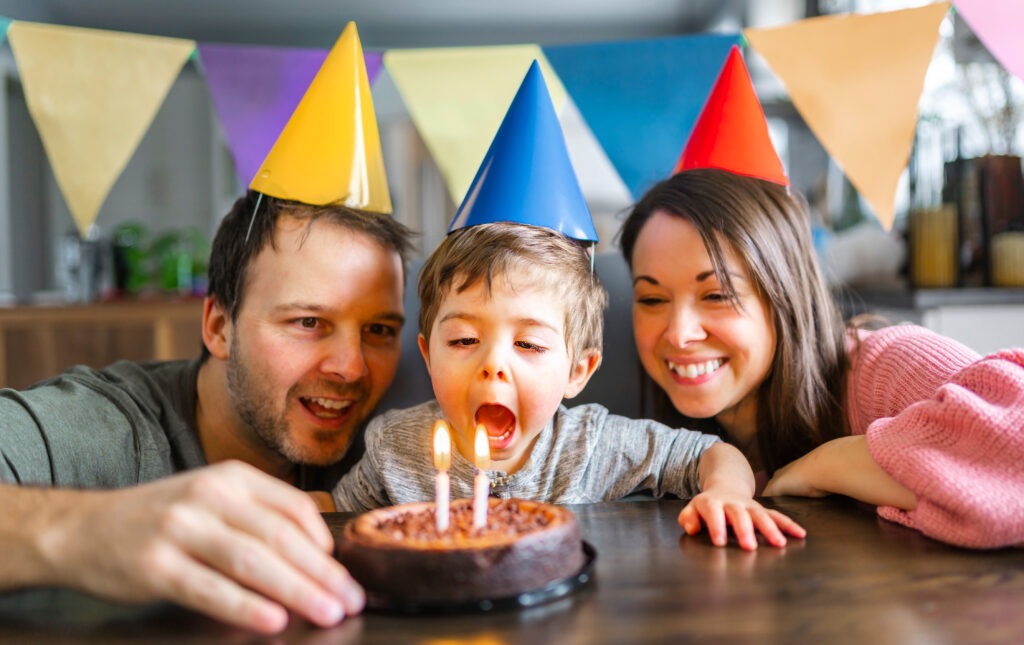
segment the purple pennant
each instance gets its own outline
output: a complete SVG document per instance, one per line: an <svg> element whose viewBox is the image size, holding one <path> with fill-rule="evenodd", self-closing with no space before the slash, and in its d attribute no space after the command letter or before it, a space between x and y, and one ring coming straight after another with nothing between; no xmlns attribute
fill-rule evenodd
<svg viewBox="0 0 1024 645"><path fill-rule="evenodd" d="M327 50L214 44L199 44L198 48L215 108L236 165L236 171L243 185L248 185L256 173L327 56Z"/></svg>
<svg viewBox="0 0 1024 645"><path fill-rule="evenodd" d="M243 186L249 184L293 113L328 54L327 50L218 44L199 44L198 48L215 108L236 165L236 171ZM373 83L382 66L382 54L367 51L364 55L369 83Z"/></svg>
<svg viewBox="0 0 1024 645"><path fill-rule="evenodd" d="M382 60L383 54L376 52L368 52L364 50L364 57L366 69L367 70L368 82L372 85L375 81L382 67Z"/></svg>

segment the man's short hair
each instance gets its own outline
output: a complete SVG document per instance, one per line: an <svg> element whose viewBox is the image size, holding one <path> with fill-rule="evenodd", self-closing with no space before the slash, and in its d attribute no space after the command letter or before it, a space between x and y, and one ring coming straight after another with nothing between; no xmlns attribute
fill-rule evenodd
<svg viewBox="0 0 1024 645"><path fill-rule="evenodd" d="M389 215L358 210L340 205L317 206L273 198L251 190L235 202L229 213L223 219L212 242L208 273L208 296L214 298L229 314L232 321L236 321L244 298L248 270L254 258L267 246L275 248L275 232L278 219L283 215L305 221L308 233L314 222L321 221L366 235L399 254L403 269L403 281L408 269L412 233L408 228ZM204 346L203 353L204 358L209 354Z"/></svg>

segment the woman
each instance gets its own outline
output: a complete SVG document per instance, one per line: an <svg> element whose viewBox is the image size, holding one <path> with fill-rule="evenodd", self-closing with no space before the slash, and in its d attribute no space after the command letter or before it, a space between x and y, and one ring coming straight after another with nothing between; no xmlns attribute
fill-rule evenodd
<svg viewBox="0 0 1024 645"><path fill-rule="evenodd" d="M948 543L979 548L1024 544L1024 397L1024 349L1006 350L983 358L956 342L916 326L898 326L876 331L847 329L825 285L811 245L809 216L803 202L783 185L726 171L706 168L683 171L653 187L633 208L619 237L634 282L634 333L642 365L662 396L692 426L714 428L743 451L755 468L770 476L764 494L847 495L878 506L881 515Z"/></svg>

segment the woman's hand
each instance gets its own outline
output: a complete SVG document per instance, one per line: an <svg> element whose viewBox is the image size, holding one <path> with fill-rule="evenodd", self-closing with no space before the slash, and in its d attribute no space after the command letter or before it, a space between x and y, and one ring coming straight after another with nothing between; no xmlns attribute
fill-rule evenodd
<svg viewBox="0 0 1024 645"><path fill-rule="evenodd" d="M739 491L731 491L724 487L706 490L694 497L680 513L678 520L680 525L688 535L695 535L701 531L702 523L706 524L712 543L717 546L726 546L728 539L728 527L731 525L740 547L746 550L755 550L758 545L756 533L760 532L771 546L782 547L788 542L783 532L797 538L804 538L807 532L792 519L777 510L767 509L749 495Z"/></svg>
<svg viewBox="0 0 1024 645"><path fill-rule="evenodd" d="M870 455L864 435L842 437L826 442L776 472L765 488L763 496L792 495L819 497L833 493L845 495L876 506L885 505L907 510L913 510L917 504L917 496L881 468Z"/></svg>
<svg viewBox="0 0 1024 645"><path fill-rule="evenodd" d="M789 495L809 497L823 497L829 495L829 491L813 485L809 478L813 465L809 466L808 455L805 455L776 471L773 477L768 481L763 492L763 496L774 496Z"/></svg>

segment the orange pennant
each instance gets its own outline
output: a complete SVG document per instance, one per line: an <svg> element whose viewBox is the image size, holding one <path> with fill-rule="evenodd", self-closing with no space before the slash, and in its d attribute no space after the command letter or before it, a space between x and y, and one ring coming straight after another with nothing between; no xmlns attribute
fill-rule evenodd
<svg viewBox="0 0 1024 645"><path fill-rule="evenodd" d="M794 104L826 150L836 160L888 230L893 224L896 187L909 158L917 119L917 108L925 77L939 35L938 26L950 7L946 1L914 9L867 15L832 16L812 18L776 28L744 30L744 34L752 48L763 56L785 85Z"/></svg>

